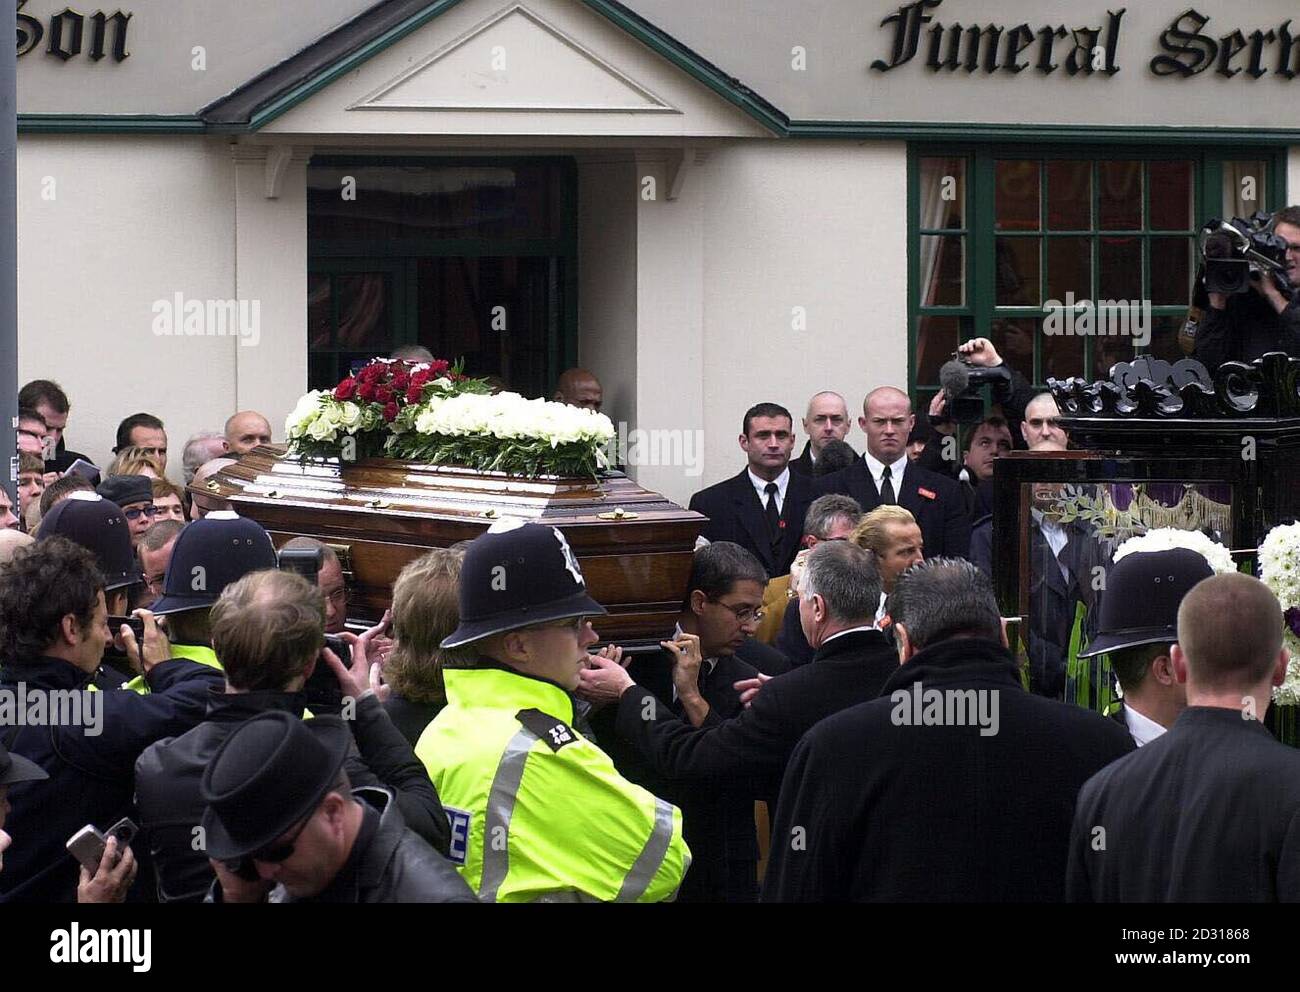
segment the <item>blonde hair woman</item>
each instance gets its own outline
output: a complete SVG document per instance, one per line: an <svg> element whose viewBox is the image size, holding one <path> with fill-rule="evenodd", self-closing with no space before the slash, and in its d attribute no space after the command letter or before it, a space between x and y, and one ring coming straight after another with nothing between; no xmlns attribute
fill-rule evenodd
<svg viewBox="0 0 1300 992"><path fill-rule="evenodd" d="M155 479L165 478L163 468L155 456L145 449L133 446L129 446L121 450L112 461L105 473L105 477L124 475L140 475Z"/></svg>
<svg viewBox="0 0 1300 992"><path fill-rule="evenodd" d="M473 660L473 653L462 649L443 650L439 643L459 626L458 595L460 572L464 551L462 546L432 550L404 567L394 584L391 610L393 646L383 666L383 677L393 691L384 705L390 717L414 747L427 726L446 704L442 667L456 667Z"/></svg>

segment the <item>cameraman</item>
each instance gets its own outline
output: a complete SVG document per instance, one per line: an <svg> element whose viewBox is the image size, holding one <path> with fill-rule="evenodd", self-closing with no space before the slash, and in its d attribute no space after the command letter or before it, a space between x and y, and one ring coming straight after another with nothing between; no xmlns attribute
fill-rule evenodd
<svg viewBox="0 0 1300 992"><path fill-rule="evenodd" d="M1223 363L1229 361L1251 362L1269 352L1281 351L1300 358L1300 294L1293 293L1289 296L1278 289L1271 276L1252 277L1252 291L1235 296L1221 293L1208 293L1208 306L1195 336L1193 356L1212 373ZM1286 274L1292 286L1300 286L1300 206L1289 206L1274 214L1271 230L1286 242Z"/></svg>
<svg viewBox="0 0 1300 992"><path fill-rule="evenodd" d="M1020 448L1020 431L1016 429L1024 420L1026 407L1035 398L1036 392L1025 376L1005 363L991 340L982 337L968 340L960 345L957 351L958 361L976 368L1007 368L1010 380L991 385L990 397L1007 422L1015 445ZM927 412L929 425L937 435L949 435L956 432L958 425L948 414L948 390L942 390L933 397ZM955 474L956 469L952 464L944 465L939 445L935 445L936 450L931 453L928 444L917 462L932 470Z"/></svg>

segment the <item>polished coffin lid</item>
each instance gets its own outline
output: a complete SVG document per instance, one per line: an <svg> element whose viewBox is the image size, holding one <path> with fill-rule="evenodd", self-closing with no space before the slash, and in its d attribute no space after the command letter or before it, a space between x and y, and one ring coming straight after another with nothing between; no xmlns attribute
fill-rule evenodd
<svg viewBox="0 0 1300 992"><path fill-rule="evenodd" d="M706 518L638 485L617 472L598 481L549 477L528 479L456 467L374 458L341 467L337 461L303 461L285 454L284 445L260 446L190 491L207 497L228 499L238 513L262 523L278 546L298 535L316 537L338 551L352 597L348 611L351 621L377 620L389 604L392 585L403 566L429 549L475 538L494 522L507 516L561 527L580 564L591 593L611 614L593 621L603 641L654 643L671 632L690 573L694 544Z"/></svg>

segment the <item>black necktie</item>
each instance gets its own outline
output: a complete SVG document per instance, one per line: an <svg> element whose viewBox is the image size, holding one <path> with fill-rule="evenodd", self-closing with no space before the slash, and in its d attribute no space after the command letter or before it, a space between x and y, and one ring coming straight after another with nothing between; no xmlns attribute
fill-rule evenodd
<svg viewBox="0 0 1300 992"><path fill-rule="evenodd" d="M882 473L882 480L880 490L881 504L892 504L896 503L896 498L895 493L891 479L891 467L885 466Z"/></svg>
<svg viewBox="0 0 1300 992"><path fill-rule="evenodd" d="M769 530L770 541L774 549L780 544L780 511L777 504L778 485L774 482L770 482L764 487L767 497L765 513Z"/></svg>

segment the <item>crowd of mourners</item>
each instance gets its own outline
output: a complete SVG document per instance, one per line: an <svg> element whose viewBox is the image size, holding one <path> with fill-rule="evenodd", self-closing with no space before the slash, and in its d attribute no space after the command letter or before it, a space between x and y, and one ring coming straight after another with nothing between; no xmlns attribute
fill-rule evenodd
<svg viewBox="0 0 1300 992"><path fill-rule="evenodd" d="M276 547L263 526L236 513L205 480L273 438L267 417L247 410L184 443L179 486L161 418L142 412L122 420L107 468L66 446L71 401L53 380L33 380L20 390L18 505L0 495L0 902L951 901L1263 901L1300 899L1300 753L1276 741L1262 723L1287 666L1279 601L1248 574L1214 574L1203 556L1183 547L1107 560L1050 512L1049 492L1030 514L1030 618L1008 625L994 594L993 476L996 459L1014 449L1058 453L1070 445L1055 401L1012 372L991 416L964 426L951 421L943 392L918 414L906 392L886 385L867 393L857 418L837 392L814 394L800 420L776 403L757 403L740 418L740 472L690 498L705 521L672 628L636 646L603 642L601 605L561 529L507 518L473 540L416 557L394 581L389 612L369 628L352 616L345 565L328 544L303 536ZM1104 713L1062 699L1071 666L1088 657L1123 699ZM576 368L561 376L555 399L599 410L604 395L594 374ZM970 365L1003 364L988 339L961 346ZM1104 599L1090 598L1093 566L1105 568Z"/></svg>

